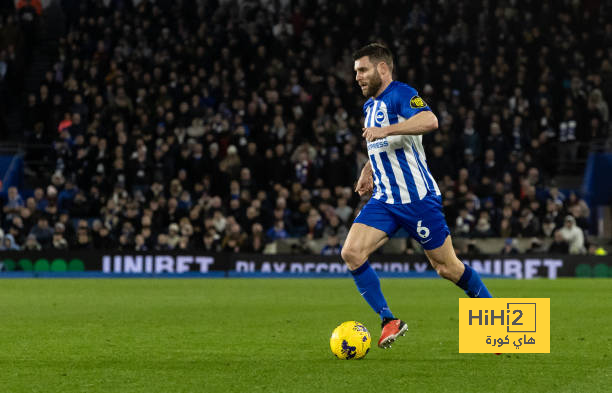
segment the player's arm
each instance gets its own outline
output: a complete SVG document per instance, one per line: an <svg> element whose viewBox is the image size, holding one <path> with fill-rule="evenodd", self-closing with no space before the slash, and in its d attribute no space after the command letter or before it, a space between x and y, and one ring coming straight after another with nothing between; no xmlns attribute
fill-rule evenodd
<svg viewBox="0 0 612 393"><path fill-rule="evenodd" d="M361 196L362 196L373 191L373 172L370 161L368 160L362 169L361 174L355 186L355 191Z"/></svg>
<svg viewBox="0 0 612 393"><path fill-rule="evenodd" d="M438 120L434 113L426 109L426 111L421 111L404 121L384 127L372 127L364 128L362 135L368 142L394 135L422 135L438 128Z"/></svg>

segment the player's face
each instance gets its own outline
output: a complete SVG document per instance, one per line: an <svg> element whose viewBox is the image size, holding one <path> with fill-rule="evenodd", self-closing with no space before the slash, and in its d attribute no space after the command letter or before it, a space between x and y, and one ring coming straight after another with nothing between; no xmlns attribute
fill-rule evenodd
<svg viewBox="0 0 612 393"><path fill-rule="evenodd" d="M354 69L356 72L356 80L362 90L363 95L366 97L370 97L375 95L382 85L382 80L374 64L370 60L368 56L361 57L355 61Z"/></svg>

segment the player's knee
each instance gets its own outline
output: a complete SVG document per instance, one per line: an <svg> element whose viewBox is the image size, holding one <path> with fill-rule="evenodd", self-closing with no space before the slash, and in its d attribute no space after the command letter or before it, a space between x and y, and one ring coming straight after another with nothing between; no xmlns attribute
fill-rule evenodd
<svg viewBox="0 0 612 393"><path fill-rule="evenodd" d="M435 269L439 276L446 279L451 279L452 274L448 266L444 264L436 264Z"/></svg>
<svg viewBox="0 0 612 393"><path fill-rule="evenodd" d="M350 247L344 246L341 251L341 257L351 270L358 268L366 260L367 256L364 257L361 251L354 247Z"/></svg>
<svg viewBox="0 0 612 393"><path fill-rule="evenodd" d="M341 251L341 256L344 261L348 264L353 260L356 258L357 254L355 250L352 247L344 246Z"/></svg>

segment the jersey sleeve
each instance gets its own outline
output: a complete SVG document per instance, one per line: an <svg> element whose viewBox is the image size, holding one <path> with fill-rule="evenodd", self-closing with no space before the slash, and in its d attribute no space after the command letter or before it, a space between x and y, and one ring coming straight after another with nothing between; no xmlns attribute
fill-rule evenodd
<svg viewBox="0 0 612 393"><path fill-rule="evenodd" d="M407 85L403 85L396 89L396 93L394 96L395 111L401 116L406 119L411 117L422 111L431 111L431 109L427 103L420 97L415 89Z"/></svg>
<svg viewBox="0 0 612 393"><path fill-rule="evenodd" d="M367 116L367 108L372 104L372 100L370 97L364 104L362 110L364 118L365 117Z"/></svg>

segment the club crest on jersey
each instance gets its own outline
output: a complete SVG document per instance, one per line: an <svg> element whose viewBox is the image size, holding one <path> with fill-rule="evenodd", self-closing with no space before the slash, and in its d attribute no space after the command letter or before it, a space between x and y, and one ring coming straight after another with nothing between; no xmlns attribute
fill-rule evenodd
<svg viewBox="0 0 612 393"><path fill-rule="evenodd" d="M427 105L422 98L418 96L415 96L411 98L410 103L411 108L422 108L427 106Z"/></svg>
<svg viewBox="0 0 612 393"><path fill-rule="evenodd" d="M376 111L375 116L375 121L376 123L381 125L386 123L387 121L387 114L385 110L380 109Z"/></svg>

